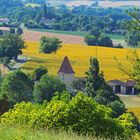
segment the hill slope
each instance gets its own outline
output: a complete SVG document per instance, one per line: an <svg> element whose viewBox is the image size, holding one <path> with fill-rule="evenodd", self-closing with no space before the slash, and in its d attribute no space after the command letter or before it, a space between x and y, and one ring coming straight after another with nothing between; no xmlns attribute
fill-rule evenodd
<svg viewBox="0 0 140 140"><path fill-rule="evenodd" d="M84 77L87 70L89 66L89 58L96 55L96 48L95 46L91 46L68 44L64 44L62 48L61 48L54 54L39 54L38 51L39 43L35 42L27 42L28 47L24 50L24 55L30 56L31 58L31 60L26 63L23 67L24 70L31 70L35 68L40 65L43 65L47 67L49 71L50 74L57 75L57 72L59 68L64 57L64 56L68 56L76 73L76 76L79 77ZM118 69L116 65L116 62L114 58L115 57L119 59L119 61L127 65L127 66L131 66L130 65L126 60L125 58L126 54L130 51L127 49L119 49L102 47L98 47L97 52L97 57L100 63L101 69L104 73L107 80L113 79L117 79L126 80L127 78L126 76L121 73ZM139 52L140 54L140 51L138 51Z"/></svg>
<svg viewBox="0 0 140 140"><path fill-rule="evenodd" d="M28 30L24 30L23 37L25 40L30 41L39 41L42 36L54 37L58 38L62 41L63 41L64 44L78 44L85 45L84 38L84 37L73 35L60 34L56 33L43 32Z"/></svg>

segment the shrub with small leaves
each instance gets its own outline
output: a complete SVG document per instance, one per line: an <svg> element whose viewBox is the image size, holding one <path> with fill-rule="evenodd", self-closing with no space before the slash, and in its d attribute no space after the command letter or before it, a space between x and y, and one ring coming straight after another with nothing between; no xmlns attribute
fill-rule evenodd
<svg viewBox="0 0 140 140"><path fill-rule="evenodd" d="M87 135L91 135L97 138L112 139L123 139L127 140L132 139L132 138L135 133L134 125L133 123L133 119L134 119L132 115L128 113L124 114L118 118L113 118L111 117L112 111L111 109L99 104L95 102L93 98L84 96L82 93L78 93L76 96L71 99L70 95L66 92L65 92L61 94L63 95L58 94L55 96L53 98L50 102L43 102L45 103L41 105L39 104L33 104L29 102L27 103L23 102L19 104L15 105L15 107L11 110L0 117L0 120L1 124L8 125L12 125L31 126L29 127L40 129L38 128L43 128L59 130L71 131L78 134Z"/></svg>

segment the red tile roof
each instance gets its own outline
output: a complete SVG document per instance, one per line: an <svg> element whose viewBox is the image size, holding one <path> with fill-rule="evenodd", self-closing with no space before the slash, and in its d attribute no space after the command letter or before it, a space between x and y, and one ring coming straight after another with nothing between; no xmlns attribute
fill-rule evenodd
<svg viewBox="0 0 140 140"><path fill-rule="evenodd" d="M136 85L136 81L134 80L128 80L125 85L125 86L130 87L132 87Z"/></svg>
<svg viewBox="0 0 140 140"><path fill-rule="evenodd" d="M65 56L60 68L58 72L59 73L70 74L74 74L75 73L73 69L67 56Z"/></svg>

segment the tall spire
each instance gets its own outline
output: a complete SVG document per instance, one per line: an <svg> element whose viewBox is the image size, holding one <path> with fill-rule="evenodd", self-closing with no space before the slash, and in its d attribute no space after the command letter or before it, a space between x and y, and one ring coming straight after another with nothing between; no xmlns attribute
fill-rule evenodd
<svg viewBox="0 0 140 140"><path fill-rule="evenodd" d="M75 73L73 69L67 56L65 56L60 68L58 72L59 73L70 74L74 74Z"/></svg>

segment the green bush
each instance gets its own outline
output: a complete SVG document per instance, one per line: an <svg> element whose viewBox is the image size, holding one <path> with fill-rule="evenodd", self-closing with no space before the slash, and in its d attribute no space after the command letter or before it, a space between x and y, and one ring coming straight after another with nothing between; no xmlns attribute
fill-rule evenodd
<svg viewBox="0 0 140 140"><path fill-rule="evenodd" d="M110 139L114 138L119 139L123 139L123 138L127 139L132 137L135 131L131 128L133 128L133 122L132 124L133 119L132 115L128 114L124 114L120 117L114 120L111 116L112 111L111 109L99 104L92 99L91 97L87 97L82 94L83 93L79 93L75 96L71 100L69 94L65 93L64 93L60 96L59 94L52 99L49 103L45 103L42 105L22 102L22 103L16 105L13 109L1 116L0 120L1 124L8 125L16 125L27 126L35 128L45 128L49 129L62 130L71 131L77 133L77 134L90 135L94 136L98 138L106 138Z"/></svg>
<svg viewBox="0 0 140 140"><path fill-rule="evenodd" d="M61 47L62 41L61 41L57 38L52 37L52 38L47 37L43 36L42 38L41 36L40 43L40 48L39 49L40 53L45 53L49 54L55 52Z"/></svg>
<svg viewBox="0 0 140 140"><path fill-rule="evenodd" d="M54 95L54 94L56 91L60 93L65 90L65 86L63 82L57 77L53 76L48 76L50 75L47 74L43 75L39 81L35 83L37 84L34 85L33 97L35 98L33 98L36 103L43 103L44 100L50 101Z"/></svg>

